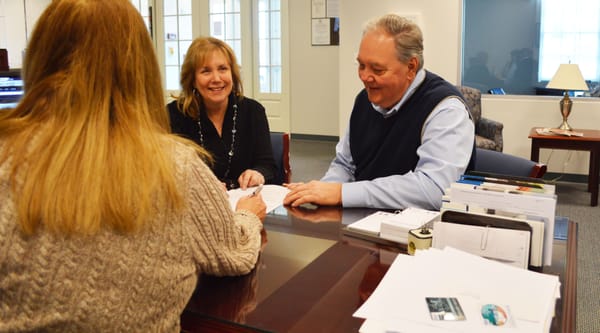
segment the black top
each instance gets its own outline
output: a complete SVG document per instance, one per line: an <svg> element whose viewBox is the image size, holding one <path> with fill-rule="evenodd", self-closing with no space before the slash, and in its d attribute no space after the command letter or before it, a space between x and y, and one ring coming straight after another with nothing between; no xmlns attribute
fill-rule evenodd
<svg viewBox="0 0 600 333"><path fill-rule="evenodd" d="M234 99L230 96L229 102L222 129L222 137L219 137L216 129L203 110L200 114L200 120L202 128L203 147L211 153L215 161L211 168L217 177L222 181L226 183L228 188L235 188L239 187L238 179L241 173L247 169L252 169L261 173L264 177L266 183L272 183L274 179L276 168L271 147L269 127L264 107L254 99L244 98L237 103L236 132L232 133L234 110L233 112ZM200 138L200 128L197 120L186 115L177 108L177 100L167 104L173 133L179 134L202 145ZM233 153L230 166L228 161L232 138L235 137ZM226 178L225 174L229 165L229 172Z"/></svg>
<svg viewBox="0 0 600 333"><path fill-rule="evenodd" d="M372 180L376 178L399 174L404 174L410 171L414 171L418 161L417 149L421 144L421 137L425 121L434 108L445 98L451 96L463 97L459 91L453 86L435 74L426 71L426 78L413 94L400 108L396 113L389 117L385 117L374 109L367 96L366 90L361 91L356 98L350 121L350 128L367 130L350 130L350 141L351 153L356 166L355 176L356 180ZM474 151L469 164L472 165L474 158ZM476 145L473 141L473 151Z"/></svg>

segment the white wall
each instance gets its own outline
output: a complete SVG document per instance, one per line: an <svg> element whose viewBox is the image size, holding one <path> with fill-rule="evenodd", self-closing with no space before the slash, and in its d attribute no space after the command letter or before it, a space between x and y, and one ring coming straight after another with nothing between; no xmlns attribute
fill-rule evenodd
<svg viewBox="0 0 600 333"><path fill-rule="evenodd" d="M338 96L339 68L338 64L339 54L339 46L311 46L311 1L305 1L289 0L290 58L290 97L291 101L290 112L290 127L292 133L316 135L337 136L339 122L338 113L339 109Z"/></svg>
<svg viewBox="0 0 600 333"><path fill-rule="evenodd" d="M22 64L22 52L26 47L28 35L32 32L38 17L46 7L50 4L51 0L0 0L0 48L5 48L9 50L9 68L20 68Z"/></svg>

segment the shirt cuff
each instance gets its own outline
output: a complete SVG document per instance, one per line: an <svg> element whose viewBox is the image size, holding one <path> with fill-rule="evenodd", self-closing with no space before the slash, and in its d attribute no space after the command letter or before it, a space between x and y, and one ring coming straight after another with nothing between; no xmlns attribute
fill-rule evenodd
<svg viewBox="0 0 600 333"><path fill-rule="evenodd" d="M342 207L366 207L364 203L364 186L362 186L362 182L352 182L348 183L342 183Z"/></svg>

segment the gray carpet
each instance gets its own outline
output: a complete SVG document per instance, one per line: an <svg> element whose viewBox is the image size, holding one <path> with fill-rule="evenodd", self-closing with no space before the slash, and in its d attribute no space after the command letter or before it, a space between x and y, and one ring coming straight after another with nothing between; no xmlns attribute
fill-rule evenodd
<svg viewBox="0 0 600 333"><path fill-rule="evenodd" d="M557 188L558 200L556 214L560 216L564 216L578 223L577 304L577 332L584 333L600 333L600 254L600 207L589 207L590 195L586 190L587 184L564 182L557 182ZM335 153L335 142L292 138L290 150L292 170L292 181L307 181L321 178L327 169Z"/></svg>

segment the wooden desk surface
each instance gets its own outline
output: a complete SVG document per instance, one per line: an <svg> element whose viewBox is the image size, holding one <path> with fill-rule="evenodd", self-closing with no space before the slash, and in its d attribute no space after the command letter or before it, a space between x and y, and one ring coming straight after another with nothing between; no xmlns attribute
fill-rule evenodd
<svg viewBox="0 0 600 333"><path fill-rule="evenodd" d="M396 254L404 250L345 236L341 230L342 226L367 215L374 211L363 209L342 209L334 207L321 207L315 210L294 210L281 207L278 215L268 215L265 221L267 242L256 268L251 274L240 277L200 277L196 291L181 317L182 331L188 332L357 332L363 320L351 316L355 311L370 295L384 275ZM560 275L562 297L557 303L551 332L575 332L576 262L576 245L577 225L570 221L567 241L555 240L552 266L544 267L544 272Z"/></svg>
<svg viewBox="0 0 600 333"><path fill-rule="evenodd" d="M535 127L531 129L528 137L533 139L556 140L579 141L600 141L600 130L590 129L573 129L574 132L578 132L583 133L583 136L578 137L578 136L551 135L538 134L536 130L542 127Z"/></svg>

